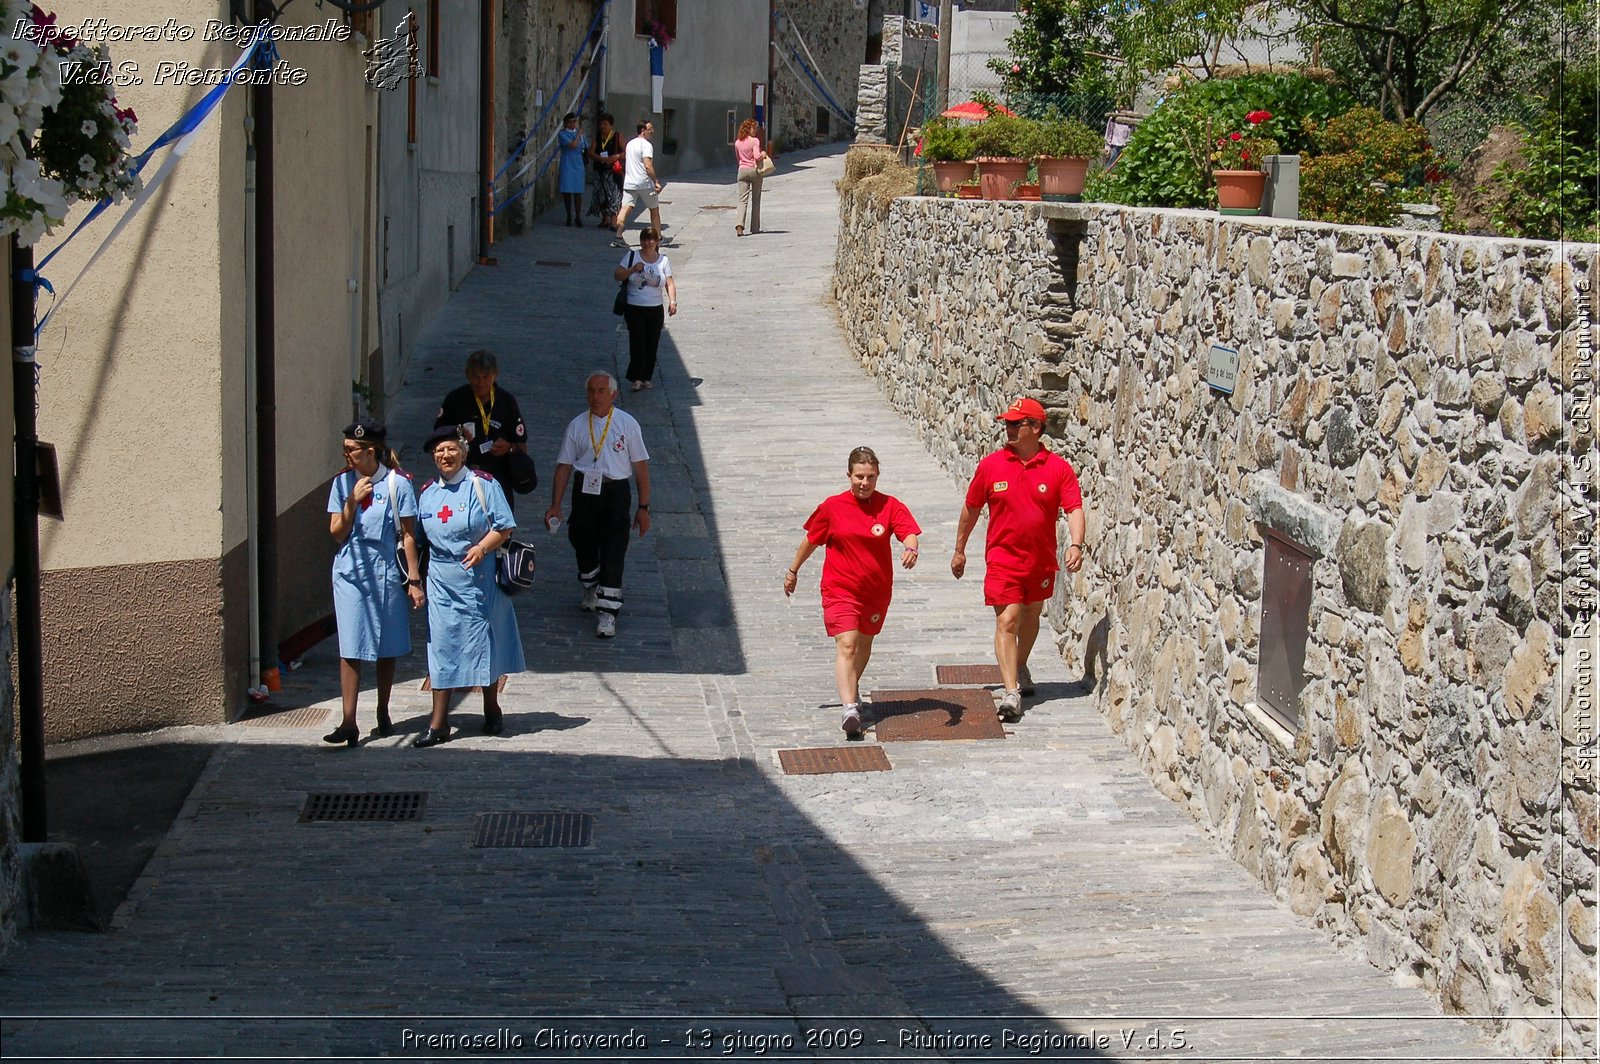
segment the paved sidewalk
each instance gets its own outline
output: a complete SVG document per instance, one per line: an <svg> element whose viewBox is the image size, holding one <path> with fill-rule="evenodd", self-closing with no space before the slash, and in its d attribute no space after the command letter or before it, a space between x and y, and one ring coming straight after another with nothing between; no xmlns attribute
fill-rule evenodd
<svg viewBox="0 0 1600 1064"><path fill-rule="evenodd" d="M525 536L540 544L540 581L516 603L532 671L509 680L505 737L481 738L475 697L452 713L462 738L436 750L408 746L426 716L422 646L401 664L395 711L405 733L346 751L317 742L338 716L334 647L325 642L289 680L280 705L316 707L303 727L233 726L106 935L32 934L0 963L0 1052L7 1056L463 1057L469 1048L504 1058L705 1056L1098 1059L1496 1059L1477 1032L1344 950L1268 897L1177 807L1158 795L1060 662L1043 653L1034 670L1041 695L1004 741L884 743L892 772L786 776L777 749L841 745L814 557L792 601L780 583L811 506L844 486L848 449L870 443L883 459L881 488L907 502L925 528L923 564L903 575L865 689L932 687L934 664L987 660L992 626L977 571L956 583L946 567L961 495L848 354L827 296L842 154L795 154L768 183L762 236L734 239L730 171L673 180L663 206L682 313L669 323L657 389L623 398L652 447L654 531L630 551L619 637L599 642L581 611L569 547L537 527L548 489L519 501ZM498 267L474 271L421 342L391 423L401 441L419 441L469 349L489 346L527 416L545 484L561 426L582 409L585 372L626 360L608 269L620 258L600 232L545 223L497 248ZM475 815L518 810L591 813L594 839L588 848L473 848ZM308 791L427 791L423 818L396 824L299 824ZM424 1040L478 1034L482 1045Z"/></svg>

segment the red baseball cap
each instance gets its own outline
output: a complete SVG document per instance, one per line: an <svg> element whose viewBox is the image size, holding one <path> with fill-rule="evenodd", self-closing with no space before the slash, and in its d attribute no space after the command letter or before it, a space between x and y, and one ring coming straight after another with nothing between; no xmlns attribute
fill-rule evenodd
<svg viewBox="0 0 1600 1064"><path fill-rule="evenodd" d="M1035 420L1041 423L1045 422L1046 416L1044 409L1041 404L1033 399L1024 397L1016 400L1002 414L998 416L1000 420L1006 421Z"/></svg>

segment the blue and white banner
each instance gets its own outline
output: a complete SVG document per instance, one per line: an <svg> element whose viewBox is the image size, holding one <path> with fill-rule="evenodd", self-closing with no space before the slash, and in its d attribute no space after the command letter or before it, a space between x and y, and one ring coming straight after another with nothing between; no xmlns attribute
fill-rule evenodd
<svg viewBox="0 0 1600 1064"><path fill-rule="evenodd" d="M652 111L657 114L663 113L664 58L666 49L653 39L649 41L650 55L651 89Z"/></svg>

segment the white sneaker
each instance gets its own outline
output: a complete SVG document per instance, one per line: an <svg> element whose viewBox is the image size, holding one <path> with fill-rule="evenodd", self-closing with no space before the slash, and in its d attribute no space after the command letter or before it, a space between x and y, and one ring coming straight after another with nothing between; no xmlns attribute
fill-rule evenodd
<svg viewBox="0 0 1600 1064"><path fill-rule="evenodd" d="M616 618L614 614L607 612L602 612L598 614L596 629L596 636L600 638L613 638L616 633Z"/></svg>
<svg viewBox="0 0 1600 1064"><path fill-rule="evenodd" d="M859 738L863 732L863 724L859 704L848 704L844 706L841 722L841 727L848 738Z"/></svg>
<svg viewBox="0 0 1600 1064"><path fill-rule="evenodd" d="M997 710L1000 721L1010 723L1020 720L1023 712L1022 705L1022 694L1020 690L1008 690L1003 692L1002 696L999 701Z"/></svg>
<svg viewBox="0 0 1600 1064"><path fill-rule="evenodd" d="M593 612L597 610L598 606L598 587L589 587L584 589L580 605L580 609L587 612Z"/></svg>

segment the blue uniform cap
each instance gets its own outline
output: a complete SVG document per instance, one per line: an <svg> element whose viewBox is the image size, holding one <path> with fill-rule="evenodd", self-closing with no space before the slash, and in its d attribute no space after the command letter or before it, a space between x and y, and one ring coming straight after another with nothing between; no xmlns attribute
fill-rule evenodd
<svg viewBox="0 0 1600 1064"><path fill-rule="evenodd" d="M423 444L424 452L431 454L437 444L446 440L459 440L465 445L465 440L461 434L459 426L446 424L435 427Z"/></svg>
<svg viewBox="0 0 1600 1064"><path fill-rule="evenodd" d="M384 423L368 418L361 418L344 427L343 434L345 438L366 442L372 442L381 443L386 439L387 431Z"/></svg>

